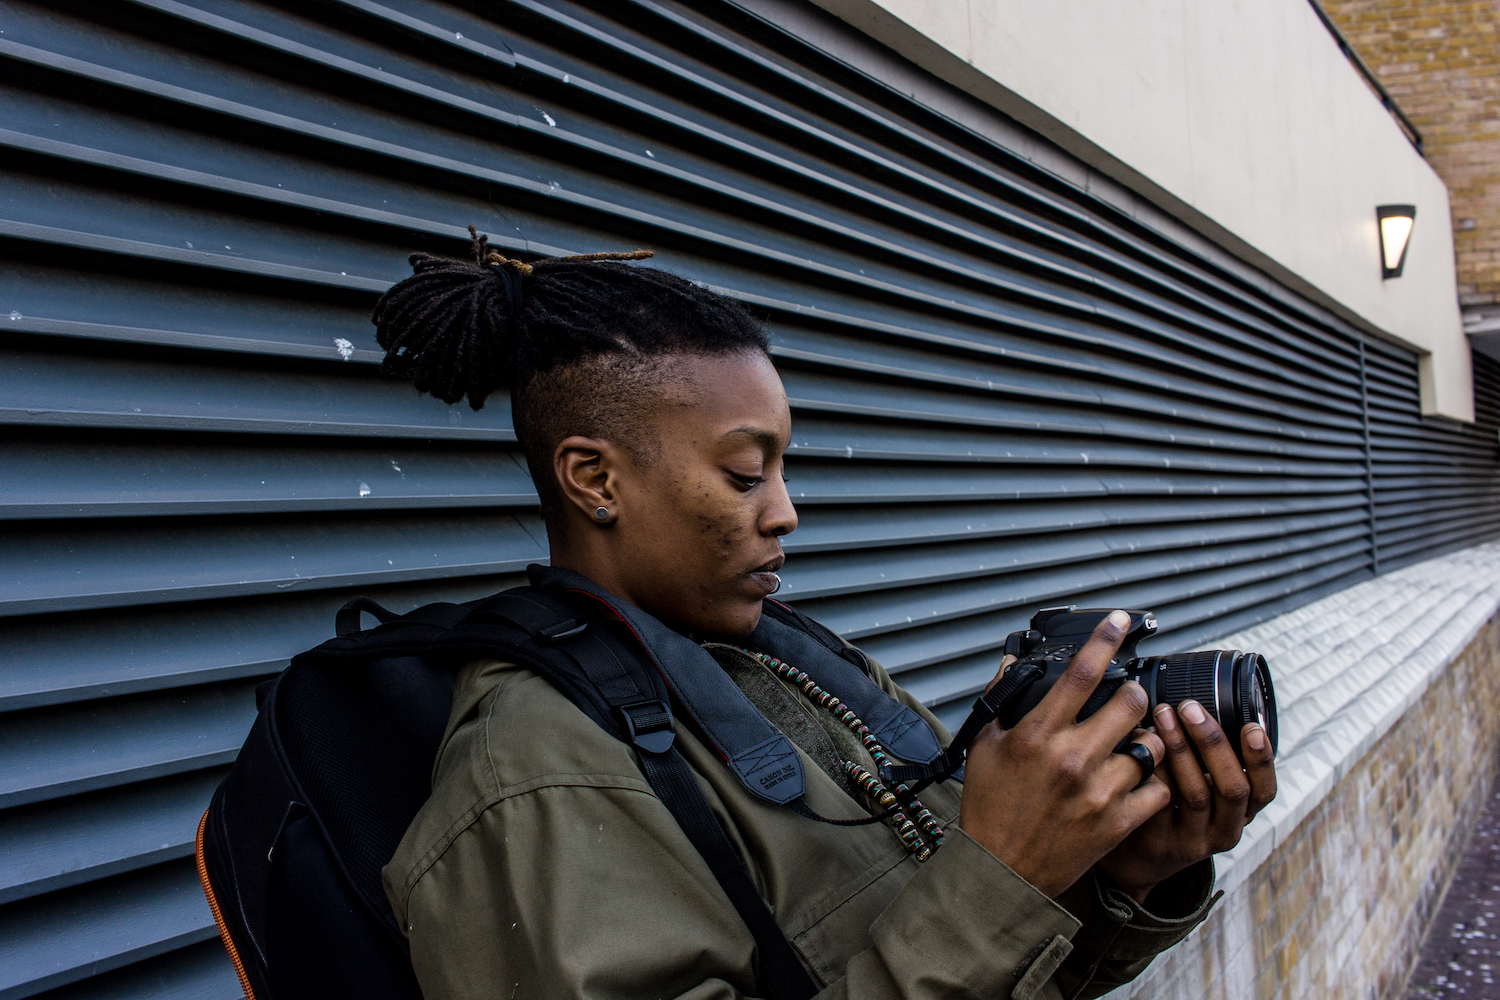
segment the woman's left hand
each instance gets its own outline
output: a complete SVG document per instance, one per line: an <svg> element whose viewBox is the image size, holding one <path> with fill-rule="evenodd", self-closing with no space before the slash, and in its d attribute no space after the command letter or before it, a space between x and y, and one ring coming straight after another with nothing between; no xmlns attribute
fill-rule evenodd
<svg viewBox="0 0 1500 1000"><path fill-rule="evenodd" d="M1114 885L1142 903L1156 884L1194 863L1238 844L1244 826L1276 795L1276 778L1271 746L1263 729L1254 723L1244 726L1239 735L1245 762L1243 768L1221 726L1195 701L1184 701L1175 713L1169 705L1159 705L1154 715L1155 731L1166 747L1166 757L1156 774L1173 789L1173 802L1145 822L1099 862L1099 870Z"/></svg>

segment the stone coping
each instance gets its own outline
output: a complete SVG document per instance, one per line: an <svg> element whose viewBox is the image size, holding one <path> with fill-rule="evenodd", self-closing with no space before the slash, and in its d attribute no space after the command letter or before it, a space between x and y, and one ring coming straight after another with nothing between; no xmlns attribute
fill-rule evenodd
<svg viewBox="0 0 1500 1000"><path fill-rule="evenodd" d="M1263 653L1271 666L1279 711L1278 792L1276 800L1246 828L1239 846L1216 859L1219 887L1228 893L1241 886L1456 658L1500 607L1500 542L1490 542L1417 563L1354 586L1211 644Z"/></svg>

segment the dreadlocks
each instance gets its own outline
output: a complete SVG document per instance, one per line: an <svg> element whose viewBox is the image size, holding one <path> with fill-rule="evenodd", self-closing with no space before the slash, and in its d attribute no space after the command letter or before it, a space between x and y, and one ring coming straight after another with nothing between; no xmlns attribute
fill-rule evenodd
<svg viewBox="0 0 1500 1000"><path fill-rule="evenodd" d="M380 345L388 351L381 372L411 379L418 390L453 404L465 398L476 411L497 389L510 389L515 428L541 499L549 527L562 500L551 475L552 454L559 442L573 434L617 440L643 461L650 461L654 443L644 435L645 415L673 378L671 357L684 354L709 355L768 350L765 334L747 310L737 302L668 272L624 264L653 256L650 250L540 259L531 263L504 257L470 226L474 263L417 253L409 258L415 274L391 287L378 301L372 317Z"/></svg>

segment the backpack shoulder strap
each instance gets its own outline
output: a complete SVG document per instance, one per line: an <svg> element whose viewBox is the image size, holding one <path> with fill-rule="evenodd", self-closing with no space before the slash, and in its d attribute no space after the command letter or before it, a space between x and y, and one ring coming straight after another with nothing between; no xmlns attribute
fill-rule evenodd
<svg viewBox="0 0 1500 1000"><path fill-rule="evenodd" d="M822 688L837 692L839 698L853 710L886 749L906 761L926 763L937 758L943 750L935 734L918 713L894 699L873 680L867 660L828 629L792 608L769 600L764 603L765 611L757 627L744 641L747 646L780 659L802 671Z"/></svg>
<svg viewBox="0 0 1500 1000"><path fill-rule="evenodd" d="M855 665L868 676L873 672L868 658L858 649L846 643L833 631L795 608L767 597L763 602L763 615L802 632L835 654Z"/></svg>
<svg viewBox="0 0 1500 1000"><path fill-rule="evenodd" d="M605 730L635 747L643 775L705 862L756 941L762 982L777 1000L810 1000L817 988L780 928L702 792L694 773L676 746L670 693L661 675L644 663L645 655L566 596L524 586L469 605L429 605L399 618L361 598L341 609L341 625L364 610L376 615L383 624L364 633L344 634L299 657L298 661L369 659L387 656L497 656L524 664L548 680Z"/></svg>

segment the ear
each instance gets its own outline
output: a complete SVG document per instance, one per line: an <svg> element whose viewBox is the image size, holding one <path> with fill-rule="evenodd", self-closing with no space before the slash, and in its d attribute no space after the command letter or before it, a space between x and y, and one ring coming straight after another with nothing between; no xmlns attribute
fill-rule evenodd
<svg viewBox="0 0 1500 1000"><path fill-rule="evenodd" d="M627 457L623 449L608 440L571 435L556 446L553 458L554 475L567 502L590 522L603 523L615 520L620 494L620 481ZM596 511L601 507L609 510L609 516L601 520L596 517Z"/></svg>

